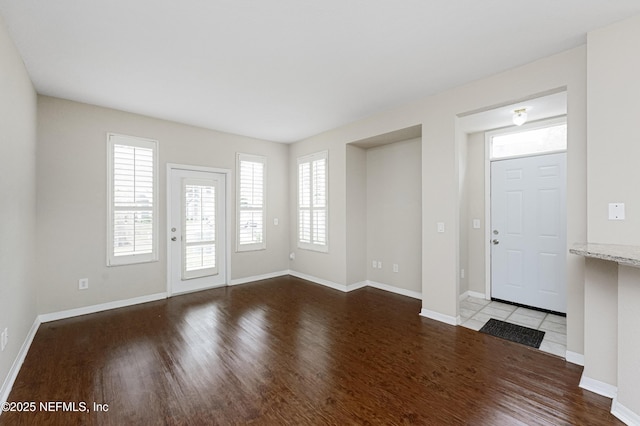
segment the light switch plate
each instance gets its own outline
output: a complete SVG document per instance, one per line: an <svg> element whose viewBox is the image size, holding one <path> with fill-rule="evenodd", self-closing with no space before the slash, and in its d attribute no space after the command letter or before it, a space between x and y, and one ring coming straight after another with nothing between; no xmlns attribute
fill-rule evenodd
<svg viewBox="0 0 640 426"><path fill-rule="evenodd" d="M440 233L444 233L445 231L445 226L444 222L438 222L437 225L437 232Z"/></svg>
<svg viewBox="0 0 640 426"><path fill-rule="evenodd" d="M625 204L623 203L609 203L609 220L625 220Z"/></svg>
<svg viewBox="0 0 640 426"><path fill-rule="evenodd" d="M473 219L473 229L480 229L480 219Z"/></svg>

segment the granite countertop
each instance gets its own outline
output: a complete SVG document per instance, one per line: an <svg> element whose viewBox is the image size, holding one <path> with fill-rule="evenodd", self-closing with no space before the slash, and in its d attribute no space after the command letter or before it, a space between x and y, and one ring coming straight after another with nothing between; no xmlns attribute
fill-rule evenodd
<svg viewBox="0 0 640 426"><path fill-rule="evenodd" d="M588 257L601 259L616 262L627 266L640 267L640 246L619 245L613 244L585 243L576 243L569 251L574 254Z"/></svg>

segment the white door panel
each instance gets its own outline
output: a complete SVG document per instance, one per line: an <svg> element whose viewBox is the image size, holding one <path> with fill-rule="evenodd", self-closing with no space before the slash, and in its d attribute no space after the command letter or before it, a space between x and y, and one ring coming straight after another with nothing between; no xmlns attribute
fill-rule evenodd
<svg viewBox="0 0 640 426"><path fill-rule="evenodd" d="M226 184L226 176L222 173L176 169L170 169L169 238L170 289L171 295L219 286L226 284L225 196Z"/></svg>
<svg viewBox="0 0 640 426"><path fill-rule="evenodd" d="M491 162L491 207L492 239L491 248L491 297L559 312L566 312L566 152L544 155L495 161Z"/></svg>

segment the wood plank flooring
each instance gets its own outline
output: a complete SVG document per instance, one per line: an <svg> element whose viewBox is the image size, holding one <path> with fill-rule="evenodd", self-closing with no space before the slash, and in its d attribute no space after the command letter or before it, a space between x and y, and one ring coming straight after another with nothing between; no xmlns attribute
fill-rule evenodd
<svg viewBox="0 0 640 426"><path fill-rule="evenodd" d="M621 425L609 412L611 400L578 388L582 368L540 351L460 327L450 326L418 316L420 301L367 287L347 294L291 277L282 277L244 285L199 292L152 303L43 324L37 333L8 401L37 402L37 412L6 412L0 416L0 425L229 425L241 424L274 425L358 424L485 425ZM44 411L38 404L54 401L72 403L80 410L85 402L89 412L63 411L74 406L58 404L58 410ZM94 411L94 403L109 404L106 412Z"/></svg>

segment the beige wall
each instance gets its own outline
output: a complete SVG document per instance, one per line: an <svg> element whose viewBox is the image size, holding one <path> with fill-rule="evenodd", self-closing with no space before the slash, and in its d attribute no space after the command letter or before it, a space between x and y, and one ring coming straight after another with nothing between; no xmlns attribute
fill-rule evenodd
<svg viewBox="0 0 640 426"><path fill-rule="evenodd" d="M235 254L235 233L231 232L231 278L235 279L287 270L288 234L288 146L179 124L128 113L49 97L39 97L38 104L38 250L39 312L47 313L166 292L166 163L175 163L235 170L235 156L237 152L267 156L267 250ZM113 267L106 267L106 132L112 132L159 140L159 262ZM235 229L235 190L230 195L232 216L230 220L231 230ZM89 289L80 292L77 287L78 278L89 278ZM232 175L231 188L235 188L235 175ZM273 218L279 218L279 226L274 225Z"/></svg>
<svg viewBox="0 0 640 426"><path fill-rule="evenodd" d="M586 48L579 47L409 104L318 135L291 146L290 167L295 164L295 156L330 149L330 208L331 246L329 254L306 252L292 263L292 269L309 275L343 284L346 276L344 231L346 226L345 211L345 144L417 125L422 125L421 167L422 171L422 281L423 309L450 319L457 318L459 287L459 170L458 115L504 105L560 88L566 88L568 95L568 125L569 131L568 190L570 194L568 242L583 241L586 237L585 166L579 162L585 158L586 122ZM579 257L569 260L568 294L568 350L583 354L583 318L584 286ZM436 222L445 222L445 233L436 233ZM295 247L296 223L292 221L291 240ZM295 199L295 176L292 172L291 200ZM291 211L291 217L295 217L295 205Z"/></svg>
<svg viewBox="0 0 640 426"><path fill-rule="evenodd" d="M585 303L590 308L597 307L597 312L590 312L594 309L589 309L585 318L585 329L593 336L598 336L597 339L586 337L584 352L585 360L584 376L616 387L617 379L618 335L618 294L617 290L618 274L618 265L613 262L589 258L586 262Z"/></svg>
<svg viewBox="0 0 640 426"><path fill-rule="evenodd" d="M637 186L640 181L640 169L637 162L640 157L640 138L637 123L640 112L640 81L638 77L640 73L640 15L592 32L588 34L587 64L588 78L587 92L588 124L588 242L640 246L640 199ZM638 336L637 306L630 308L626 301L636 296L640 281L638 272L620 266L621 277L619 283L611 270L616 264L588 260L586 279L588 301L585 322L596 337L586 338L584 376L618 386L619 402L638 416L640 412L640 393L638 385L637 357L640 352L640 338L629 340L628 336ZM626 217L624 221L608 221L608 204L612 202L625 202ZM616 341L616 323L619 335L628 337L625 341ZM603 324L602 311L608 313ZM618 306L621 310L616 319Z"/></svg>
<svg viewBox="0 0 640 426"><path fill-rule="evenodd" d="M366 153L367 165L366 207L367 215L367 274L368 280L421 294L421 163L420 159L421 139L414 139L367 149ZM382 261L382 269L372 268L371 260ZM398 264L398 272L394 273L392 268L393 264Z"/></svg>
<svg viewBox="0 0 640 426"><path fill-rule="evenodd" d="M365 149L350 145L346 145L346 212L347 216L346 239L346 256L347 274L346 285L361 283L367 279L367 270L366 266L367 258L367 157Z"/></svg>
<svg viewBox="0 0 640 426"><path fill-rule="evenodd" d="M0 332L6 328L9 332L8 345L0 355L0 401L4 400L7 390L5 381L36 317L35 270L38 264L34 255L36 236L36 94L19 55L8 34L4 23L0 17L0 200L0 293Z"/></svg>
<svg viewBox="0 0 640 426"><path fill-rule="evenodd" d="M640 199L637 186L640 181L640 169L637 164L640 157L640 133L637 125L640 114L640 79L640 57L639 53L640 35L640 16L592 32L588 36L588 109L589 113L588 128L588 217L589 242L640 245ZM608 204L612 202L623 202L626 206L626 221L608 221Z"/></svg>
<svg viewBox="0 0 640 426"><path fill-rule="evenodd" d="M464 134L458 134L459 157L458 167L459 179L458 198L459 212L459 221L458 225L459 239L459 257L458 261L459 271L459 294L462 295L469 290L468 279L469 253L469 228L468 224L469 212L469 184L468 169L470 160L468 157L468 142Z"/></svg>
<svg viewBox="0 0 640 426"><path fill-rule="evenodd" d="M467 170L466 174L467 186L467 215L464 224L467 230L467 236L468 245L461 249L466 249L468 262L467 271L468 291L485 294L486 290L485 261L485 252L486 248L485 231L485 136L483 132L468 134L467 143ZM473 219L480 219L480 229L473 229L472 223Z"/></svg>

